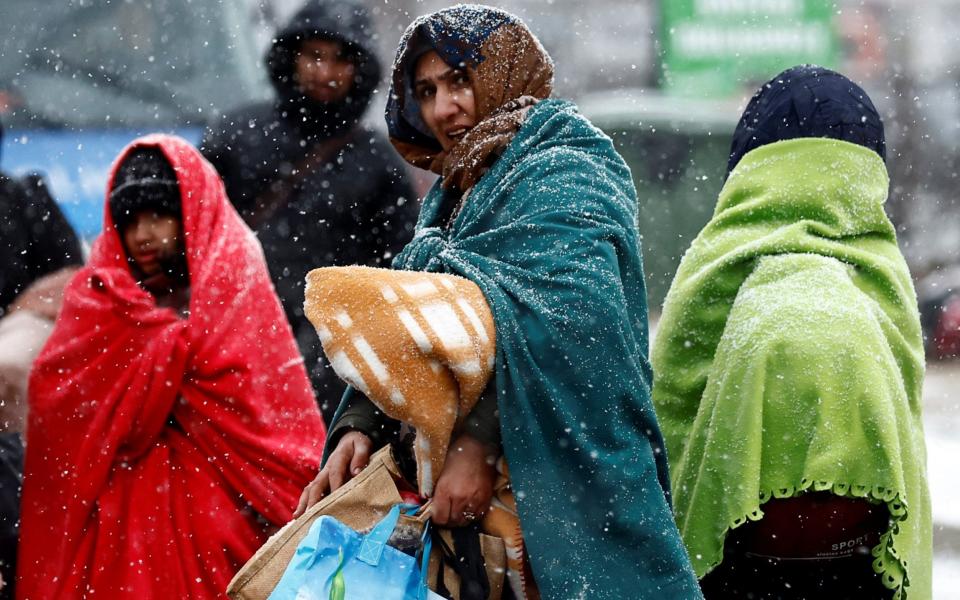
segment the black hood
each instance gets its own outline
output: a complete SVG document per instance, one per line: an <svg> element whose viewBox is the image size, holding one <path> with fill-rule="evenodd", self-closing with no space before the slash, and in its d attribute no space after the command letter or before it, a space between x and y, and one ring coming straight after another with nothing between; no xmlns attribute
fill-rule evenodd
<svg viewBox="0 0 960 600"><path fill-rule="evenodd" d="M811 65L802 65L785 70L763 85L748 104L735 130L728 165L728 175L744 155L758 147L787 139L821 137L843 140L869 148L885 159L884 126L879 113L864 90L845 76L825 68Z"/></svg>
<svg viewBox="0 0 960 600"><path fill-rule="evenodd" d="M124 229L138 212L145 210L153 210L163 214L172 215L182 220L180 190L176 173L162 152L157 148L146 147L136 149L127 156L117 169L109 197L109 205L113 222L118 231L122 233Z"/></svg>
<svg viewBox="0 0 960 600"><path fill-rule="evenodd" d="M374 27L366 6L349 0L309 0L276 34L274 42L265 59L268 70L282 109L292 119L314 134L334 134L354 126L362 117L380 80L381 66L375 52ZM303 41L310 39L331 39L341 42L357 66L354 86L346 99L335 103L323 103L308 98L298 88L294 81L295 58Z"/></svg>

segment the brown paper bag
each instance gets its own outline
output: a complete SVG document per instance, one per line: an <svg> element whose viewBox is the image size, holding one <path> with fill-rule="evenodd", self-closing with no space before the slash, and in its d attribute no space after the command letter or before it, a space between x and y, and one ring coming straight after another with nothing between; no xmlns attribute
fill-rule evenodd
<svg viewBox="0 0 960 600"><path fill-rule="evenodd" d="M314 521L325 514L358 531L367 531L383 518L394 505L403 502L395 482L403 477L388 445L374 454L366 468L346 484L319 502L268 539L265 543L233 578L226 591L230 600L266 600L278 583L292 558L298 545L307 534ZM491 589L490 600L499 600L503 589L506 565L506 555L503 540L498 537L479 535ZM452 569L444 566L444 582L455 600L459 600L459 578ZM438 549L434 549L431 555L427 584L433 589L437 581L437 571L441 562ZM441 530L441 534L449 546L453 544L449 531ZM422 524L422 519L412 517L405 520Z"/></svg>
<svg viewBox="0 0 960 600"><path fill-rule="evenodd" d="M383 518L394 505L402 502L395 481L402 477L388 445L373 455L368 466L359 474L342 487L323 499L298 518L286 525L269 539L240 570L228 585L227 594L232 600L265 600L277 585L294 554L297 546L307 534L314 521L322 515L328 515L356 530L363 531L369 529Z"/></svg>

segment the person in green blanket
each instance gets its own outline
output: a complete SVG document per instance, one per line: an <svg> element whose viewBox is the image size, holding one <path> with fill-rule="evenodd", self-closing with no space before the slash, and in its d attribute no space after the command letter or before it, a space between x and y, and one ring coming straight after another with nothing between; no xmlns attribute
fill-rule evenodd
<svg viewBox="0 0 960 600"><path fill-rule="evenodd" d="M386 115L392 142L406 160L441 176L424 199L413 241L396 257L393 268L458 274L477 283L492 311L496 328L496 365L491 384L455 438L433 495L435 524L463 526L480 517L490 506L496 457L506 457L527 552L538 592L546 599L698 598L702 597L671 513L668 475L662 439L650 398L647 308L637 225L637 199L628 168L608 137L590 124L570 102L550 98L554 65L538 40L518 18L500 10L476 5L460 5L420 18L409 27L399 46ZM328 438L329 457L316 480L303 493L300 512L360 471L373 448L390 440L395 432L365 397L348 389Z"/></svg>
<svg viewBox="0 0 960 600"><path fill-rule="evenodd" d="M654 401L664 432L671 469L677 521L706 598L930 599L932 532L921 409L924 357L915 292L892 225L883 209L889 191L882 120L865 92L842 75L819 67L803 66L787 70L766 83L749 103L735 132L727 177L712 218L686 252L667 297L653 347Z"/></svg>

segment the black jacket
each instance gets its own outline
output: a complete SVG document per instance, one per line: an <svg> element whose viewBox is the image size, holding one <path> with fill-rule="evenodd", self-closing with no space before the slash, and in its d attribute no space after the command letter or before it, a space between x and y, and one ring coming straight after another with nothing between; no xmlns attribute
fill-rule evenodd
<svg viewBox="0 0 960 600"><path fill-rule="evenodd" d="M20 491L23 481L24 446L20 434L0 432L0 574L8 585L0 591L0 600L13 600L16 568L16 556L18 544L20 509Z"/></svg>
<svg viewBox="0 0 960 600"><path fill-rule="evenodd" d="M275 286L307 364L327 422L338 404L344 386L326 366L318 363L322 355L316 333L303 314L304 280L307 271L322 266L357 264L387 267L391 259L412 237L418 207L402 161L382 134L360 126L360 120L380 79L380 66L374 53L373 28L363 7L345 1L308 3L277 35L266 61L276 93L276 100L231 112L207 129L200 149L221 173L229 198L259 236ZM357 66L352 93L343 102L326 104L310 100L297 89L292 77L297 49L305 38L341 40ZM310 161L311 152L321 158Z"/></svg>
<svg viewBox="0 0 960 600"><path fill-rule="evenodd" d="M82 264L82 254L79 240L48 191L42 179L37 175L29 175L20 179L14 179L0 173L0 269L0 317L4 314L16 297L36 279L70 265Z"/></svg>

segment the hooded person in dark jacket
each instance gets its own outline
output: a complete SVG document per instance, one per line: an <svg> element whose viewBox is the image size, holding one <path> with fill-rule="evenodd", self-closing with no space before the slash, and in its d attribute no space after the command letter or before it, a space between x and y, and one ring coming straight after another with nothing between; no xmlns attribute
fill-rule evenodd
<svg viewBox="0 0 960 600"><path fill-rule="evenodd" d="M317 336L302 312L304 276L311 269L324 266L358 264L384 267L412 236L417 213L414 193L407 179L404 166L383 135L359 123L381 78L381 67L374 52L373 27L365 7L347 0L309 1L276 36L265 60L277 96L273 101L250 106L228 114L206 131L201 150L223 177L229 198L257 235L263 247L274 284L305 360L319 401L328 422L339 401L344 387L323 363Z"/></svg>

